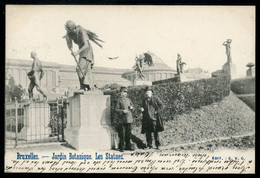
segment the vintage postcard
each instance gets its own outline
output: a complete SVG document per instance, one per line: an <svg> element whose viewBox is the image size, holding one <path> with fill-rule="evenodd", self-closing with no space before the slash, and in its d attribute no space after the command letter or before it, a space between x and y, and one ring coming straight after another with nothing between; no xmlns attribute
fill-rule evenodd
<svg viewBox="0 0 260 178"><path fill-rule="evenodd" d="M101 6L91 5L6 5L6 12L5 105L5 153L4 168L7 173L132 173L221 174L255 174L255 169L255 6L181 6L105 5Z"/></svg>

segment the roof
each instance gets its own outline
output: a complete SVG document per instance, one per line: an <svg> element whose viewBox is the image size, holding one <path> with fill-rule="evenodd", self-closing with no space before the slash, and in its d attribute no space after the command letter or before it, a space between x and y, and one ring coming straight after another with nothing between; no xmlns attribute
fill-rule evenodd
<svg viewBox="0 0 260 178"><path fill-rule="evenodd" d="M152 66L144 65L143 72L148 71L169 71L176 72L176 70L174 70L165 64L161 58L157 56L153 53L150 51L145 52L148 53L152 57L154 65ZM128 71L123 74L123 76L126 74L133 73L134 71L134 69L133 69L129 71Z"/></svg>
<svg viewBox="0 0 260 178"><path fill-rule="evenodd" d="M154 70L173 70L173 69L166 65L161 58L160 58L153 53L149 51L145 53L147 53L150 54L153 60L154 66L149 66L145 65L143 71Z"/></svg>
<svg viewBox="0 0 260 178"><path fill-rule="evenodd" d="M45 67L59 69L59 70L72 71L74 72L75 70L75 66L73 65L66 65L53 62L42 61L41 59L42 66ZM110 68L94 66L93 71L95 73L109 73L118 74L122 74L126 72L131 71L130 69L120 69ZM31 67L33 61L31 60L12 59L7 58L9 59L6 59L6 64L7 66L10 65L20 66Z"/></svg>

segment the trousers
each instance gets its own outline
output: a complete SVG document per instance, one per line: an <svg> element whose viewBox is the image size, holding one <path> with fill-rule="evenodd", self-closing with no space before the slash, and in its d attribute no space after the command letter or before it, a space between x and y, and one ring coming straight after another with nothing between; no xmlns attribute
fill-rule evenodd
<svg viewBox="0 0 260 178"><path fill-rule="evenodd" d="M131 146L131 141L130 143L131 137L131 123L123 123L119 125L119 149L130 148Z"/></svg>
<svg viewBox="0 0 260 178"><path fill-rule="evenodd" d="M149 122L148 123L148 128L150 127L151 129L147 129L146 136L147 145L148 147L152 147L152 131L154 134L154 138L156 147L160 146L159 136L158 132L156 128L156 121L151 121Z"/></svg>

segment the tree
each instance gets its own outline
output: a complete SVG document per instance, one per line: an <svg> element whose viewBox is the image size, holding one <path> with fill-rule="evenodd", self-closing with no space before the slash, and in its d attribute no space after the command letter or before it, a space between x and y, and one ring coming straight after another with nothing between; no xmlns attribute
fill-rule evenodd
<svg viewBox="0 0 260 178"><path fill-rule="evenodd" d="M116 83L112 83L110 84L106 84L102 87L101 88L102 91L107 90L119 90L122 85L120 85Z"/></svg>
<svg viewBox="0 0 260 178"><path fill-rule="evenodd" d="M15 100L15 96L19 102L20 100L21 102L21 98L23 94L24 93L23 88L20 84L18 85L15 84L15 81L13 77L9 77L11 78L8 81L8 85L6 85L5 90L5 100L8 101L12 100L13 101Z"/></svg>

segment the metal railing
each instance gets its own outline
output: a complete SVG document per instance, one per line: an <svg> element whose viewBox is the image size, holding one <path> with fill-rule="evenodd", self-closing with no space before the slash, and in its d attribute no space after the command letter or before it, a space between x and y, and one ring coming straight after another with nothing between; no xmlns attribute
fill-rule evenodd
<svg viewBox="0 0 260 178"><path fill-rule="evenodd" d="M6 146L12 146L17 147L18 145L22 145L31 143L35 143L54 142L64 141L64 128L66 127L67 113L67 98L61 98L63 97L50 101L41 103L33 102L26 102L18 103L17 99L13 102L5 105L5 142Z"/></svg>

